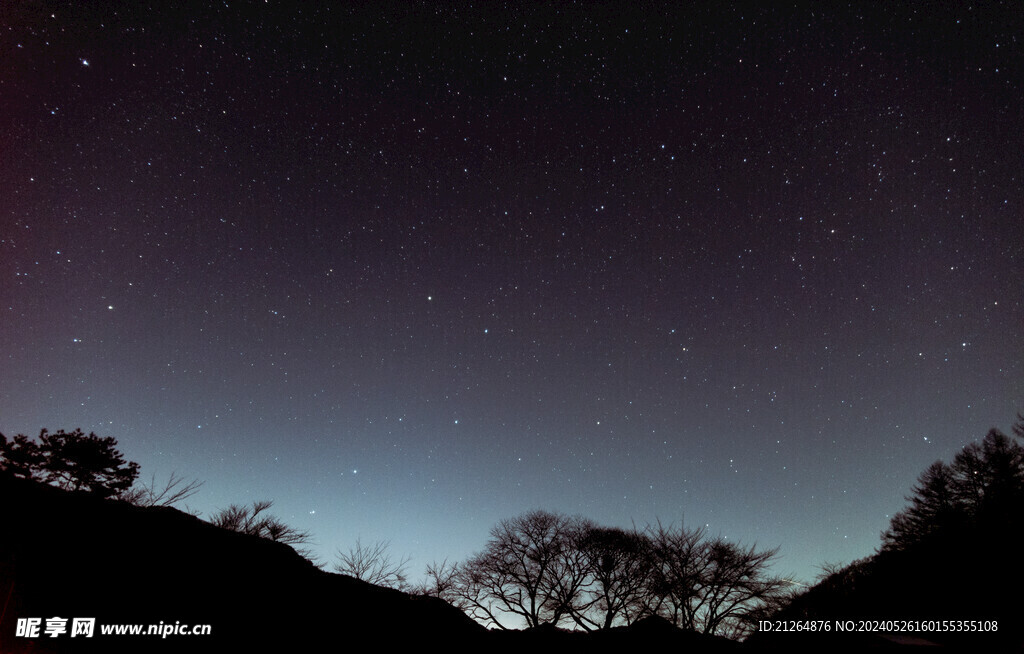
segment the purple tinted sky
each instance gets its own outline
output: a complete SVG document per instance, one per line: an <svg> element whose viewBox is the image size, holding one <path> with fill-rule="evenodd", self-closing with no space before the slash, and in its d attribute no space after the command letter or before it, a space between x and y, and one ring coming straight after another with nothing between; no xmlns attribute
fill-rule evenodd
<svg viewBox="0 0 1024 654"><path fill-rule="evenodd" d="M0 430L9 435L78 427L114 437L148 477L173 472L207 481L191 505L205 514L231 503L273 498L278 516L315 534L324 559L355 542L390 538L395 554L412 554L414 577L432 559L460 559L482 547L493 523L535 507L580 514L611 526L682 521L743 542L782 547L778 571L810 580L819 564L869 555L920 471L996 426L1007 430L1024 398L1024 263L1021 11L1020 4L857 3L855 7L639 4L412 6L396 3L297 9L290 4L190 3L185 8L129 3L4 3L0 76L0 349Z"/></svg>

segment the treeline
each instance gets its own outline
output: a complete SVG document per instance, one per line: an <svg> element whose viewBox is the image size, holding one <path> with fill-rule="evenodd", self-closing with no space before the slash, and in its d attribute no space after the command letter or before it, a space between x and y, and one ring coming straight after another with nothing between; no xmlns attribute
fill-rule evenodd
<svg viewBox="0 0 1024 654"><path fill-rule="evenodd" d="M1024 418L1018 415L1012 437L993 428L981 441L968 444L950 462L936 461L921 474L907 499L907 507L893 516L877 553L842 567L832 566L817 585L796 596L772 618L778 620L916 620L934 627L918 636L941 644L966 644L980 638L1019 649L1024 637L1018 616L1024 607L1019 590L1024 586L1024 573L1014 549L1024 526ZM758 634L751 638L756 642L779 638L776 634Z"/></svg>
<svg viewBox="0 0 1024 654"><path fill-rule="evenodd" d="M115 497L129 492L139 474L139 464L126 460L121 452L116 449L117 441L112 437L100 437L93 433L85 435L79 428L72 432L59 431L54 434L43 428L37 440L33 440L20 433L9 441L0 433L0 471L17 477L48 484L67 490L84 490L103 497Z"/></svg>
<svg viewBox="0 0 1024 654"><path fill-rule="evenodd" d="M882 551L902 551L938 540L946 539L955 534L970 534L976 539L980 536L1005 530L1006 524L1019 521L1024 503L1024 447L997 429L991 429L982 441L966 445L949 464L938 460L920 475L908 498L909 506L893 517L890 527L883 535ZM1024 438L1024 417L1020 416L1012 429L1017 439Z"/></svg>
<svg viewBox="0 0 1024 654"><path fill-rule="evenodd" d="M463 563L429 565L426 582L417 587L407 586L404 568L409 559L391 562L384 543L339 553L335 570L372 583L443 598L481 623L502 629L551 625L594 631L632 623L647 616L659 616L682 628L702 633L738 637L748 633L755 621L777 606L791 585L768 572L776 551L742 546L719 537L709 537L703 529L654 525L642 530L602 527L589 520L538 510L498 523L483 551ZM172 505L192 496L201 484L172 476L165 486L137 484L139 465L126 460L112 437L101 438L91 433L42 430L36 441L21 434L10 440L0 435L0 472L73 491L82 491L143 506ZM208 521L220 527L292 545L305 557L312 534L294 529L268 513L271 502L255 502L251 505L233 505L217 513Z"/></svg>
<svg viewBox="0 0 1024 654"><path fill-rule="evenodd" d="M768 572L777 550L760 550L706 535L706 530L656 525L641 530L604 527L582 518L537 510L496 524L483 551L460 564L429 565L426 583L412 591L440 597L484 624L501 629L548 624L591 631L631 624L647 616L660 616L682 629L736 638L744 635L786 597L791 583Z"/></svg>
<svg viewBox="0 0 1024 654"><path fill-rule="evenodd" d="M86 491L101 497L117 499L139 506L173 506L193 496L203 484L197 480L188 480L173 473L163 485L158 484L154 475L149 484L138 482L140 467L138 463L127 460L117 448L117 440L112 437L101 437L91 432L87 435L80 429L68 432L62 429L52 433L43 428L35 441L21 433L9 440L0 432L0 472L14 477L54 486L66 491Z"/></svg>
<svg viewBox="0 0 1024 654"><path fill-rule="evenodd" d="M1016 590L1024 585L1024 572L1007 554L1006 545L1017 541L1024 512L1024 419L1019 414L1011 437L992 429L982 441L965 446L949 464L938 460L918 478L905 509L894 516L877 553L843 568L832 568L818 585L796 596L790 581L771 574L770 565L778 550L746 547L697 529L656 524L640 529L607 528L584 518L537 510L497 523L482 551L462 562L428 565L426 581L416 587L407 585L406 558L391 562L384 543L338 553L337 571L372 583L444 599L480 623L503 630L546 625L596 632L657 616L685 630L737 639L752 633L761 619L849 619L854 618L981 619L1009 625L1024 606ZM137 485L138 465L125 460L114 440L76 431L51 434L44 429L36 442L20 434L9 441L0 433L0 473L145 506L170 505L192 496L200 484L172 476L164 487ZM289 527L268 513L270 502L255 502L251 507L234 505L219 512L209 521L221 527L296 546L309 544L311 534Z"/></svg>

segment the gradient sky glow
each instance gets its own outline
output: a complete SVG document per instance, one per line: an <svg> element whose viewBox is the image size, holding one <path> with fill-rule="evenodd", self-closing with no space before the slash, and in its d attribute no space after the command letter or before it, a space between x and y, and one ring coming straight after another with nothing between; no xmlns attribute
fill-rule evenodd
<svg viewBox="0 0 1024 654"><path fill-rule="evenodd" d="M147 476L177 473L207 482L190 504L205 515L229 504L269 498L285 522L314 533L324 563L338 547L389 538L395 555L411 554L414 579L431 560L459 560L482 548L495 522L538 507L621 526L682 521L743 542L782 548L776 571L810 581L820 564L868 556L920 471L1024 410L1024 129L1021 124L1024 12L1020 3L686 4L401 4L56 2L0 6L0 431L7 435L77 427L115 438Z"/></svg>

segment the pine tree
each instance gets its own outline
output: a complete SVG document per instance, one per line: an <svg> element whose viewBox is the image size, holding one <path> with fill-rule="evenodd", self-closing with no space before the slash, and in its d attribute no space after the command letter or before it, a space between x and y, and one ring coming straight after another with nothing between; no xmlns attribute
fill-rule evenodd
<svg viewBox="0 0 1024 654"><path fill-rule="evenodd" d="M86 435L79 429L69 433L62 430L52 434L43 428L36 443L19 434L10 443L4 438L0 439L0 470L17 477L44 482L66 490L84 490L106 497L118 495L128 490L139 475L139 464L126 460L123 454L116 448L117 442L113 437L100 437L93 433Z"/></svg>
<svg viewBox="0 0 1024 654"><path fill-rule="evenodd" d="M1000 529L1019 520L1020 511L1024 506L1024 446L996 429L991 429L982 441L966 445L948 465L940 461L935 462L921 475L908 498L910 505L893 517L889 528L883 535L883 550L903 550L941 534L948 536L971 531ZM1012 430L1018 439L1024 439L1024 417L1019 416Z"/></svg>

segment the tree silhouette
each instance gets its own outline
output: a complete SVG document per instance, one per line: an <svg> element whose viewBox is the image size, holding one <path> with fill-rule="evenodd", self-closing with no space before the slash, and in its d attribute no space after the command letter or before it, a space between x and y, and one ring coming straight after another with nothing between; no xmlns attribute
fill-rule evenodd
<svg viewBox="0 0 1024 654"><path fill-rule="evenodd" d="M647 612L660 615L679 627L690 630L698 630L698 611L700 594L709 564L705 543L706 532L703 528L695 529L665 527L660 522L647 528L646 534L651 543L653 565L650 578L650 591L647 598Z"/></svg>
<svg viewBox="0 0 1024 654"><path fill-rule="evenodd" d="M358 538L356 546L347 552L339 549L337 553L338 561L333 567L336 571L373 584L403 590L407 585L407 578L406 569L411 558L407 556L396 561L392 559L388 552L390 543L386 541L380 541L368 546L363 546Z"/></svg>
<svg viewBox="0 0 1024 654"><path fill-rule="evenodd" d="M541 511L534 511L500 523L492 529L486 548L463 564L428 567L428 581L419 592L435 595L466 611L474 619L505 630L508 616L518 616L530 627L568 622L586 631L607 629L657 615L684 629L734 637L746 635L753 624L790 589L786 580L770 575L768 569L778 550L745 548L720 538L708 539L704 530L676 529L659 524L642 531L600 527L587 520Z"/></svg>
<svg viewBox="0 0 1024 654"><path fill-rule="evenodd" d="M38 480L42 459L38 445L23 434L18 434L10 442L0 433L0 470L16 477L32 480Z"/></svg>
<svg viewBox="0 0 1024 654"><path fill-rule="evenodd" d="M162 487L157 484L154 474L149 484L139 483L119 495L119 499L141 507L161 506L173 506L193 496L204 483L194 479L189 481L172 472L167 481ZM186 512L192 513L187 506Z"/></svg>
<svg viewBox="0 0 1024 654"><path fill-rule="evenodd" d="M650 580L653 570L651 541L643 534L618 528L589 526L581 535L575 546L583 556L584 566L589 582L585 587L586 592L580 594L585 600L569 607L572 617L577 624L586 630L611 628L619 617L628 625L644 613L645 601L651 591Z"/></svg>
<svg viewBox="0 0 1024 654"><path fill-rule="evenodd" d="M935 538L971 531L999 529L1009 521L1015 520L1024 504L1024 447L997 429L991 429L982 441L966 445L948 465L938 460L922 473L907 499L911 504L892 518L889 529L883 534L883 551L904 550ZM1024 417L1019 415L1012 431L1019 438L1024 438Z"/></svg>
<svg viewBox="0 0 1024 654"><path fill-rule="evenodd" d="M953 525L959 513L955 496L953 474L951 468L941 461L937 461L921 474L908 499L911 503L909 507L893 516L889 528L883 535L883 549L903 549L909 545L926 539L935 532Z"/></svg>
<svg viewBox="0 0 1024 654"><path fill-rule="evenodd" d="M957 494L957 502L972 516L984 519L990 514L1001 515L1010 509L1019 505L1024 496L1024 448L997 429L991 429L981 442L968 444L954 459L952 466L954 488Z"/></svg>
<svg viewBox="0 0 1024 654"><path fill-rule="evenodd" d="M717 537L707 545L709 565L701 596L701 617L703 633L742 637L754 629L754 617L761 615L763 607L776 604L778 599L789 587L784 579L767 574L768 566L778 553L778 549L758 551L754 545L746 548Z"/></svg>
<svg viewBox="0 0 1024 654"><path fill-rule="evenodd" d="M439 563L435 561L426 566L425 581L418 584L410 590L411 594L421 595L440 598L462 610L466 610L457 591L460 568L457 563L450 563L445 559Z"/></svg>
<svg viewBox="0 0 1024 654"><path fill-rule="evenodd" d="M948 464L939 461L926 468L913 487L906 508L893 516L878 553L839 569L832 568L816 585L791 598L788 604L771 618L775 620L826 620L846 618L956 620L968 615L990 621L999 629L982 634L977 632L935 632L927 637L942 645L964 645L970 637L973 650L998 651L1019 648L1023 633L1019 626L1020 588L1024 586L1024 572L1017 563L1016 550L1024 501L1024 445L994 428L981 441L968 444ZM1012 430L1017 439L1024 439L1024 417L1018 416Z"/></svg>
<svg viewBox="0 0 1024 654"><path fill-rule="evenodd" d="M720 537L708 539L705 529L671 528L659 523L645 531L651 543L653 563L647 598L647 611L665 618L679 627L703 633L738 638L749 633L756 619L764 614L767 608L776 605L789 588L788 580L769 574L769 568L779 549L759 550L754 546L745 548Z"/></svg>
<svg viewBox="0 0 1024 654"><path fill-rule="evenodd" d="M0 435L0 469L15 476L50 484L66 490L87 490L103 497L115 496L129 490L139 473L137 463L127 461L121 452L116 448L117 442L113 437L100 437L93 433L86 435L79 429L69 433L62 430L52 434L43 428L40 433L37 444L19 433L10 443Z"/></svg>
<svg viewBox="0 0 1024 654"><path fill-rule="evenodd" d="M567 574L569 570L564 557L568 551L568 539L574 520L558 514L537 510L515 518L504 520L491 530L491 537L484 550L461 566L458 594L471 616L499 628L507 628L498 617L503 613L521 616L531 628L547 623L556 625L566 617L568 604L574 599Z"/></svg>
<svg viewBox="0 0 1024 654"><path fill-rule="evenodd" d="M272 501L254 501L252 506L233 505L221 510L211 518L210 522L218 527L263 538L292 546L309 544L312 540L312 533L288 526L276 517L267 513L272 505ZM310 553L306 548L295 549L301 555L309 559Z"/></svg>

